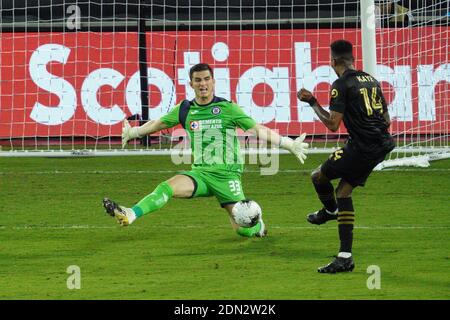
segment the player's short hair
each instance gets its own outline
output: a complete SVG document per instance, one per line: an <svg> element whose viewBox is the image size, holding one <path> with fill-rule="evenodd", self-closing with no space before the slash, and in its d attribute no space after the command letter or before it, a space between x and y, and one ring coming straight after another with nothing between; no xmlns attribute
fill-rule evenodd
<svg viewBox="0 0 450 320"><path fill-rule="evenodd" d="M212 68L208 65L210 64L202 63L198 63L200 64L197 64L192 67L191 68L189 73L190 79L192 82L193 73L196 72L204 71L209 70L212 77L214 77Z"/></svg>
<svg viewBox="0 0 450 320"><path fill-rule="evenodd" d="M344 40L337 40L330 44L332 58L335 59L337 65L349 65L353 63L354 61L353 50L353 46L351 42Z"/></svg>

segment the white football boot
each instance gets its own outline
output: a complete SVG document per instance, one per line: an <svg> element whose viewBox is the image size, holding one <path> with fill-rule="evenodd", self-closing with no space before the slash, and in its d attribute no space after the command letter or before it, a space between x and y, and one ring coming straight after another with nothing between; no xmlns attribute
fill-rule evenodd
<svg viewBox="0 0 450 320"><path fill-rule="evenodd" d="M136 216L134 212L131 208L124 207L119 205L113 201L107 198L103 198L103 206L108 214L113 217L115 217L118 223L122 226L127 226L134 222L136 220Z"/></svg>

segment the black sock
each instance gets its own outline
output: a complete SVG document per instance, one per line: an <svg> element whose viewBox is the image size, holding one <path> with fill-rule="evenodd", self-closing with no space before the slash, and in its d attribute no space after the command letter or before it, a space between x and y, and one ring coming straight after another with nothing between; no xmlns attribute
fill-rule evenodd
<svg viewBox="0 0 450 320"><path fill-rule="evenodd" d="M314 184L315 189L319 199L327 210L330 212L335 212L337 208L337 204L334 195L334 190L333 186L329 181L328 183L322 184Z"/></svg>
<svg viewBox="0 0 450 320"><path fill-rule="evenodd" d="M347 252L351 253L352 251L353 234L354 218L354 211L353 207L352 198L351 197L347 198L337 198L338 212L338 226L340 242L340 252Z"/></svg>

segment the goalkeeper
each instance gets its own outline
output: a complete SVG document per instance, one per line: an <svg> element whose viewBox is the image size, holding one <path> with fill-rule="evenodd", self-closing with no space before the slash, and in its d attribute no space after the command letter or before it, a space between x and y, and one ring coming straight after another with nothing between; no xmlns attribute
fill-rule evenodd
<svg viewBox="0 0 450 320"><path fill-rule="evenodd" d="M215 81L211 67L207 64L201 63L192 67L189 73L191 86L195 93L195 97L192 101L184 100L173 108L170 112L159 119L150 121L139 127L131 127L126 119L124 120L122 132L122 143L124 148L129 140L142 137L181 124L189 135L194 156L194 160L191 171L182 172L161 183L150 193L131 208L124 207L107 198L103 199L103 205L109 215L114 216L120 225L127 226L142 216L162 208L172 198L187 198L215 196L222 207L228 212L232 226L239 235L250 237L255 236L265 236L268 232L261 217L256 225L249 227L239 226L233 219L232 211L235 204L246 199L241 184L241 175L243 171L243 164L241 159L239 142L235 133L237 126L245 131L251 130L256 136L291 152L304 164L308 144L303 143L306 133L294 140L288 137L282 137L272 130L255 122L252 118L245 114L238 105L214 95ZM234 133L230 139L230 132Z"/></svg>

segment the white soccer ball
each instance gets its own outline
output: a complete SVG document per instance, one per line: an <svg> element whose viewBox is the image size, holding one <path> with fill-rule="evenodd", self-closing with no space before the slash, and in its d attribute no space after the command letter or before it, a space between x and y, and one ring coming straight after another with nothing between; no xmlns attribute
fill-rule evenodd
<svg viewBox="0 0 450 320"><path fill-rule="evenodd" d="M244 200L236 203L232 210L232 215L234 220L239 226L246 227L251 227L257 224L262 215L262 210L260 206L255 201L251 200Z"/></svg>

